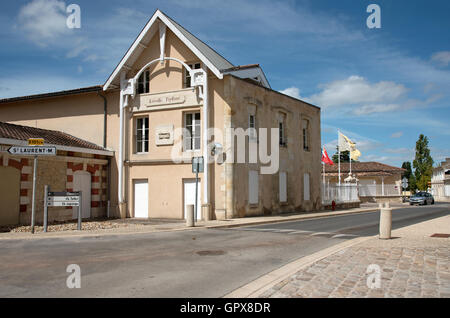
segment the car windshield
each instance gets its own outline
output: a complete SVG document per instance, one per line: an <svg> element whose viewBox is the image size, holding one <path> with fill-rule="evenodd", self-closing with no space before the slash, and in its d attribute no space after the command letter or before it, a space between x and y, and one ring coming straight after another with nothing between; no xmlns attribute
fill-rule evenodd
<svg viewBox="0 0 450 318"><path fill-rule="evenodd" d="M413 195L413 197L425 197L425 193L415 193L417 194Z"/></svg>

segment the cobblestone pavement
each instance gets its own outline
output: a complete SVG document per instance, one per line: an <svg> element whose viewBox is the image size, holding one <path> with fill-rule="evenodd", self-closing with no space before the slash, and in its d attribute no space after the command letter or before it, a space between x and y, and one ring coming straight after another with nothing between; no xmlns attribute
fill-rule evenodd
<svg viewBox="0 0 450 318"><path fill-rule="evenodd" d="M426 222L420 226L415 225L392 233L399 234L396 238L388 241L375 238L343 250L327 257L301 270L272 287L259 296L266 298L310 297L316 298L329 297L344 297L357 298L361 297L390 298L404 297L411 298L450 298L450 238L430 238L431 233L446 233L434 231L445 229L445 224L448 234L450 230L450 216ZM373 271L367 272L370 264L379 265L381 282L380 288L369 288L367 281L372 277ZM439 224L440 229L434 228L439 221L444 223Z"/></svg>

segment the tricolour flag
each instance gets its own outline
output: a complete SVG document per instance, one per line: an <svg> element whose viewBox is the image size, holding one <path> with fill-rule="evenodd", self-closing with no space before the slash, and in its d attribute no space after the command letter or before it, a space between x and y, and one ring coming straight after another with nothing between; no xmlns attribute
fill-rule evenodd
<svg viewBox="0 0 450 318"><path fill-rule="evenodd" d="M333 161L330 159L325 148L326 147L323 147L322 152L322 157L321 161L326 164L330 165L334 165Z"/></svg>

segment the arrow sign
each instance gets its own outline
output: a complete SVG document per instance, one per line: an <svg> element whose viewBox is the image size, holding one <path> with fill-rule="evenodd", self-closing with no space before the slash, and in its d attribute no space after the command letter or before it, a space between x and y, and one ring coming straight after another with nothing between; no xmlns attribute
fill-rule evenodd
<svg viewBox="0 0 450 318"><path fill-rule="evenodd" d="M407 188L408 186L408 179L404 178L402 180L402 186L403 188Z"/></svg>
<svg viewBox="0 0 450 318"><path fill-rule="evenodd" d="M56 147L50 147L44 146L46 147L36 146L14 146L10 148L9 148L8 152L13 155L21 155L40 156L56 156Z"/></svg>

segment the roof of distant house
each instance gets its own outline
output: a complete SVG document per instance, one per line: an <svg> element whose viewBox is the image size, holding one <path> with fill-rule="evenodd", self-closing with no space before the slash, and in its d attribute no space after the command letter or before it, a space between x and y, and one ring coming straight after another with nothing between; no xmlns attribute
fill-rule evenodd
<svg viewBox="0 0 450 318"><path fill-rule="evenodd" d="M1 99L0 100L0 104L3 103L8 103L29 100L47 98L63 96L70 95L86 93L95 92L101 91L103 86L101 85L95 85L97 86L92 86L74 89L39 94L24 96Z"/></svg>
<svg viewBox="0 0 450 318"><path fill-rule="evenodd" d="M88 141L78 138L66 133L59 131L37 128L32 127L0 122L0 139L9 139L21 141L26 141L31 138L40 138L44 139L45 144L77 148L81 148L99 151L105 151L109 152L109 150Z"/></svg>
<svg viewBox="0 0 450 318"><path fill-rule="evenodd" d="M352 172L360 176L391 176L392 174L403 173L405 169L392 166L377 162L352 162L351 166ZM325 174L331 176L337 176L339 171L338 163L333 165L334 166L325 165ZM341 175L348 174L350 171L350 163L341 163L340 167L341 171Z"/></svg>

